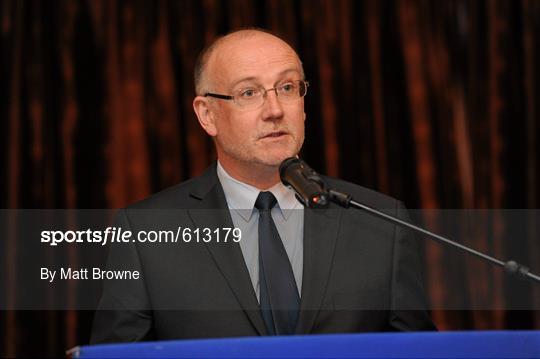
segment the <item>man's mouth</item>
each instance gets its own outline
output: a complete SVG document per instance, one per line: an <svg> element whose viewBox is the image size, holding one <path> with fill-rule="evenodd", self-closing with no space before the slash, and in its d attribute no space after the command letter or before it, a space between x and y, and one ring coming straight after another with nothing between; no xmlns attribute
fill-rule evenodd
<svg viewBox="0 0 540 359"><path fill-rule="evenodd" d="M261 137L261 139L270 138L277 138L283 136L287 134L287 132L283 131L275 131Z"/></svg>

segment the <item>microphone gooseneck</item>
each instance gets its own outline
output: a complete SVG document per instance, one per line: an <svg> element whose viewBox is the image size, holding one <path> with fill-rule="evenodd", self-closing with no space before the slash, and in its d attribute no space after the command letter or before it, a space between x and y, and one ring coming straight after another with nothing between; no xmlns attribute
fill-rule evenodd
<svg viewBox="0 0 540 359"><path fill-rule="evenodd" d="M308 208L324 208L328 206L330 201L342 207L347 208L352 207L356 209L362 210L374 216L424 235L431 239L458 249L490 263L504 268L507 273L525 279L533 280L532 281L540 284L540 276L531 273L528 268L512 260L505 262L447 238L382 212L372 207L356 201L350 195L328 187L319 175L304 162L297 157L291 157L282 162L279 169L280 173L280 177L284 185L291 187L295 192L298 199Z"/></svg>

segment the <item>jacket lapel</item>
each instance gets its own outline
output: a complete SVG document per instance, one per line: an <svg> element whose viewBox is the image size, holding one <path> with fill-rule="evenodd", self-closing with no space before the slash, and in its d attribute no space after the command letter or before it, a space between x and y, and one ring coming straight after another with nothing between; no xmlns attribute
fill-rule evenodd
<svg viewBox="0 0 540 359"><path fill-rule="evenodd" d="M260 335L266 335L267 331L261 315L259 306L239 244L229 239L227 243L213 241L205 243L216 265L224 277L249 319ZM213 229L220 228L230 228L234 227L227 205L225 196L216 174L216 167L215 163L200 178L196 187L190 194L194 197L200 199L200 204L195 208L187 210L196 227Z"/></svg>
<svg viewBox="0 0 540 359"><path fill-rule="evenodd" d="M296 334L308 334L311 330L313 326L317 315L321 307L323 299L329 279L342 210L338 209L316 210L305 208L304 217L304 260L302 292L300 310L298 322L296 330Z"/></svg>

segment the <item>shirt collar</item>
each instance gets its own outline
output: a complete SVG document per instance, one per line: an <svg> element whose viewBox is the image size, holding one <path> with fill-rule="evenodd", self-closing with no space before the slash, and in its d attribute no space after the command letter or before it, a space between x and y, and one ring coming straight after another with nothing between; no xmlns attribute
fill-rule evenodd
<svg viewBox="0 0 540 359"><path fill-rule="evenodd" d="M253 213L255 202L258 196L261 191L255 187L240 181L234 178L227 173L218 160L217 167L217 175L224 191L229 208L240 214L244 220L249 221ZM277 208L283 217L284 220L288 220L293 210L297 210L302 208L301 203L296 199L294 191L280 182L265 191L271 191L277 200Z"/></svg>

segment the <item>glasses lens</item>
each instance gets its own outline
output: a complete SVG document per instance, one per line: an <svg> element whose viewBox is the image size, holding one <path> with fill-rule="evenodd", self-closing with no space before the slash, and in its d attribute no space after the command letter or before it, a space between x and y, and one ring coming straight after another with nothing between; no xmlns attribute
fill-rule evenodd
<svg viewBox="0 0 540 359"><path fill-rule="evenodd" d="M246 108L252 108L257 107L261 105L263 101L263 96L264 90L259 88L254 87L252 88L248 88L240 90L235 94L234 99L237 104L241 107Z"/></svg>
<svg viewBox="0 0 540 359"><path fill-rule="evenodd" d="M295 100L302 97L306 95L306 82L299 80L301 81L295 81L284 83L280 85L276 88L278 93L279 98L283 100Z"/></svg>
<svg viewBox="0 0 540 359"><path fill-rule="evenodd" d="M260 107L264 102L267 95L265 88L256 88L250 88L239 90L234 96L234 102L243 109L248 110ZM278 86L274 89L278 95L278 99L282 101L287 101L296 100L306 95L308 83L302 80L294 81L284 83Z"/></svg>

